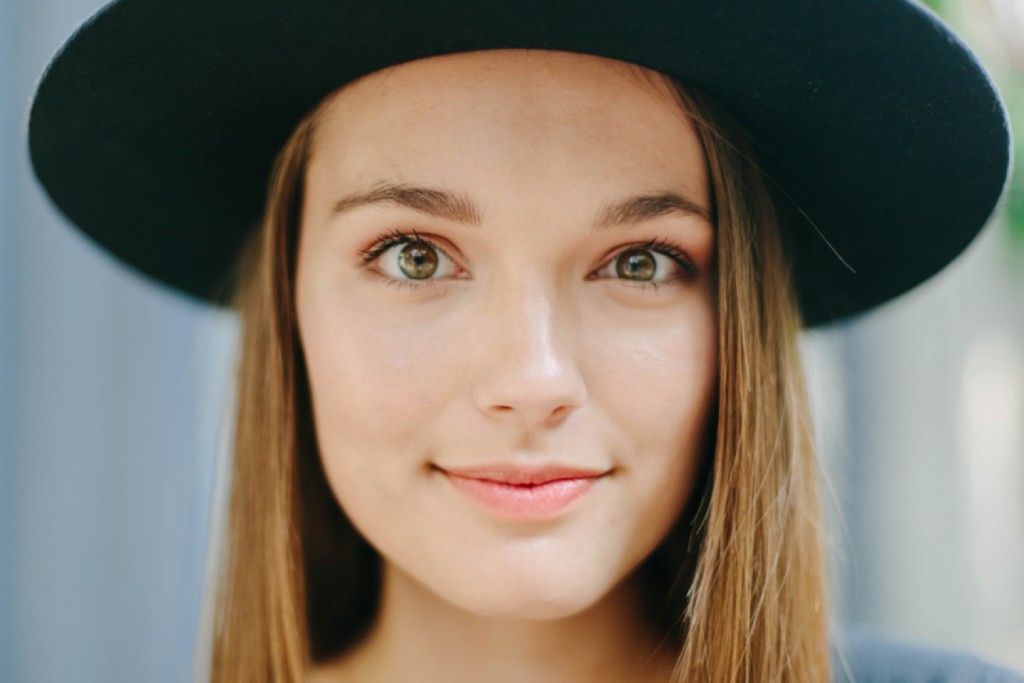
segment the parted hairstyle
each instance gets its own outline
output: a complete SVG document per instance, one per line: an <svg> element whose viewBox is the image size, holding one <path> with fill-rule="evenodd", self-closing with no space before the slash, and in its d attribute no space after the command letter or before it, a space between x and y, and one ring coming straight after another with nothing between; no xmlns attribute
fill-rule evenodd
<svg viewBox="0 0 1024 683"><path fill-rule="evenodd" d="M688 505L667 537L641 566L653 626L678 654L673 681L820 683L829 678L825 566L817 467L798 345L801 322L790 274L776 194L754 160L753 148L733 119L705 94L667 79L702 143L710 182L717 246L718 383L701 471ZM241 321L229 502L211 595L209 678L215 682L300 682L314 664L335 656L366 633L378 608L381 559L350 523L334 497L321 466L311 408L307 372L297 330L294 295L296 257L305 174L323 104L300 123L279 154L270 183L264 219L240 257L236 301Z"/></svg>

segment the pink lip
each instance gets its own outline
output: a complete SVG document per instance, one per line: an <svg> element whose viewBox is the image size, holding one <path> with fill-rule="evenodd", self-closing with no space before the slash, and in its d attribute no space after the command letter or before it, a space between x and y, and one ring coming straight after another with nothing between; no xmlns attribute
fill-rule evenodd
<svg viewBox="0 0 1024 683"><path fill-rule="evenodd" d="M567 511L571 505L580 499L606 471L550 466L535 468L516 466L495 465L485 467L465 469L441 469L447 478L461 491L499 517L512 520L540 520L553 518Z"/></svg>

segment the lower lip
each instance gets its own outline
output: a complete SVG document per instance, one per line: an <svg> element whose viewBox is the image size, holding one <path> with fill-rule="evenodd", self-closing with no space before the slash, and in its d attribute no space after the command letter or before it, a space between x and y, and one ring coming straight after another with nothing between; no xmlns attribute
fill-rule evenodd
<svg viewBox="0 0 1024 683"><path fill-rule="evenodd" d="M563 479L536 485L516 485L455 475L445 472L447 478L462 492L483 506L496 516L512 520L542 520L554 518L565 512L588 492L599 477Z"/></svg>

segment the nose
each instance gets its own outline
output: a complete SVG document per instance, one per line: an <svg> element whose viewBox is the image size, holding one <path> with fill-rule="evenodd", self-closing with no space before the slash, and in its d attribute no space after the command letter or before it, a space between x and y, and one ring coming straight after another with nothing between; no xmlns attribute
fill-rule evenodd
<svg viewBox="0 0 1024 683"><path fill-rule="evenodd" d="M538 283L531 285L520 282L512 287L504 287L483 304L487 310L480 318L483 330L479 355L483 360L476 378L474 398L480 410L494 419L532 429L556 426L587 401L587 389L576 358L575 320L569 310L557 307L554 292Z"/></svg>

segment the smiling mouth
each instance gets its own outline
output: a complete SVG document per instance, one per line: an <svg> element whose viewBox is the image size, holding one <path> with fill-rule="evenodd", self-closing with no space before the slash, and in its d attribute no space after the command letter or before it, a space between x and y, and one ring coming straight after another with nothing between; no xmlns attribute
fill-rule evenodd
<svg viewBox="0 0 1024 683"><path fill-rule="evenodd" d="M496 516L505 519L523 521L537 521L555 518L567 512L609 471L553 466L527 468L520 466L497 466L492 466L453 470L437 468L455 488Z"/></svg>

